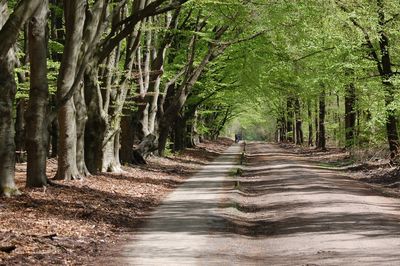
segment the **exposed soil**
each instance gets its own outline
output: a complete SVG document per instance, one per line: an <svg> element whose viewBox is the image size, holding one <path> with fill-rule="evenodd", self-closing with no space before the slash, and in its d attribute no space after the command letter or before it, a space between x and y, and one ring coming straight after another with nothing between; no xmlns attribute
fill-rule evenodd
<svg viewBox="0 0 400 266"><path fill-rule="evenodd" d="M388 152L384 150L375 149L371 149L367 151L360 150L354 151L352 154L344 149L336 148L328 148L325 152L311 147L302 147L286 143L279 145L287 150L292 150L294 153L306 158L310 159L318 164L326 167L338 169L351 178L372 185L375 189L379 189L386 194L393 196L400 197L400 166L391 164L389 159Z"/></svg>
<svg viewBox="0 0 400 266"><path fill-rule="evenodd" d="M135 230L145 216L162 201L169 192L180 184L200 167L217 156L233 142L227 139L222 139L215 142L206 142L201 144L195 149L189 149L181 153L163 158L154 157L149 159L148 165L140 166L124 166L125 174L104 174L91 176L81 181L66 182L62 181L54 181L56 185L39 189L25 189L26 164L17 164L16 175L17 184L21 189L23 195L9 199L0 198L0 251L0 265L13 265L17 264L42 265L50 264L63 265L87 265L97 256L115 247L119 241L123 240L127 232L131 232ZM48 176L54 176L57 167L56 160L50 159L48 163Z"/></svg>

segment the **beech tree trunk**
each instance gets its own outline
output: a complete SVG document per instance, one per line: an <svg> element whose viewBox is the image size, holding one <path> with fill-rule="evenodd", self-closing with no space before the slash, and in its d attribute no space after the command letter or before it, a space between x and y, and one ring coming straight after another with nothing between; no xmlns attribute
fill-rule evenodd
<svg viewBox="0 0 400 266"><path fill-rule="evenodd" d="M2 58L0 56L0 148L0 194L7 196L15 195L19 193L14 181L15 171L15 154L14 131L13 116L12 118L13 108L13 103L16 91L16 86L14 78L14 51L10 50L6 56ZM2 9L0 5L0 11L4 11ZM0 23L2 19L0 15ZM7 5L6 1L4 5Z"/></svg>
<svg viewBox="0 0 400 266"><path fill-rule="evenodd" d="M159 156L164 156L164 154L166 146L168 139L169 132L170 128L170 125L169 124L165 122L161 122L159 125L159 131L158 148L158 152Z"/></svg>
<svg viewBox="0 0 400 266"><path fill-rule="evenodd" d="M355 137L356 115L355 104L356 102L355 85L352 83L347 86L346 85L345 106L345 146L346 148L350 148L354 146L355 142Z"/></svg>
<svg viewBox="0 0 400 266"><path fill-rule="evenodd" d="M323 89L320 94L319 97L319 117L318 126L319 130L318 143L317 148L324 150L326 150L326 144L325 125L325 117L326 113L325 100L325 89Z"/></svg>
<svg viewBox="0 0 400 266"><path fill-rule="evenodd" d="M184 150L186 147L186 120L182 114L179 114L176 119L174 125L174 143L173 148L174 146L174 152L178 152Z"/></svg>
<svg viewBox="0 0 400 266"><path fill-rule="evenodd" d="M398 155L399 151L399 139L397 129L397 120L396 115L394 110L387 110L387 116L386 125L387 137L389 145L390 155L391 159L393 159ZM391 87L386 89L390 92L390 94L386 96L386 106L389 106L394 100L394 89L392 84L385 84L385 86Z"/></svg>
<svg viewBox="0 0 400 266"><path fill-rule="evenodd" d="M124 108L123 115L121 119L121 137L120 135L121 140L120 157L122 163L131 163L132 161L132 151L134 143L133 124L132 111L128 108Z"/></svg>
<svg viewBox="0 0 400 266"><path fill-rule="evenodd" d="M118 173L122 172L122 168L120 162L119 155L120 137L119 139L120 130L115 128L115 132L110 133L108 134L113 134L106 141L103 148L102 152L101 169L102 172L107 172Z"/></svg>
<svg viewBox="0 0 400 266"><path fill-rule="evenodd" d="M24 118L26 106L26 100L24 99L19 99L17 102L16 110L15 127L15 134L16 156L16 160L19 164L20 163L26 162L25 133L25 127L26 127Z"/></svg>
<svg viewBox="0 0 400 266"><path fill-rule="evenodd" d="M20 29L34 12L42 1L36 0L25 0L18 3L12 15L8 17L8 1L0 1L0 78L0 165L0 194L7 196L19 194L19 192L15 185L14 179L15 173L15 152L13 110L13 106L16 90L16 85L14 77L14 70L16 63L16 58L13 46L16 43Z"/></svg>
<svg viewBox="0 0 400 266"><path fill-rule="evenodd" d="M58 139L59 132L58 128L59 128L58 124L58 120L57 118L53 119L53 120L49 126L50 136L51 150L49 151L51 159L52 158L56 158L58 154L58 143L59 137Z"/></svg>
<svg viewBox="0 0 400 266"><path fill-rule="evenodd" d="M288 135L287 124L286 112L282 112L282 140L284 142L288 141L287 140Z"/></svg>
<svg viewBox="0 0 400 266"><path fill-rule="evenodd" d="M292 98L289 97L287 100L287 118L286 123L287 137L287 141L292 142L294 142L294 138L295 134L293 127L293 116L294 118L293 109Z"/></svg>
<svg viewBox="0 0 400 266"><path fill-rule="evenodd" d="M312 112L312 108L310 99L308 102L308 111L307 109L308 115L308 146L313 146L313 127Z"/></svg>
<svg viewBox="0 0 400 266"><path fill-rule="evenodd" d="M315 146L318 147L319 143L319 138L320 134L319 127L319 100L318 98L315 102L315 116L314 120L315 126Z"/></svg>
<svg viewBox="0 0 400 266"><path fill-rule="evenodd" d="M46 33L48 6L48 1L45 0L29 22L29 48L30 70L30 86L28 108L26 114L26 146L28 159L27 164L27 180L26 185L29 187L41 187L47 185L46 164L48 149L49 134L48 129L48 110L49 94L47 78L47 42Z"/></svg>
<svg viewBox="0 0 400 266"><path fill-rule="evenodd" d="M90 173L94 174L101 170L102 152L106 129L107 128L105 119L102 108L99 103L103 105L101 101L102 97L98 79L98 72L97 68L91 68L86 71L84 79L85 100L86 102L88 118L85 128L85 159L86 165Z"/></svg>
<svg viewBox="0 0 400 266"><path fill-rule="evenodd" d="M188 145L187 145L189 148L193 148L197 146L200 142L200 140L199 135L197 130L198 118L198 114L197 107L196 110L194 112L193 117L189 125L190 129L190 139Z"/></svg>
<svg viewBox="0 0 400 266"><path fill-rule="evenodd" d="M301 110L300 101L297 96L294 103L296 122L296 144L298 145L302 145L304 141L303 134L302 125L301 114Z"/></svg>
<svg viewBox="0 0 400 266"><path fill-rule="evenodd" d="M77 154L76 159L77 167L79 172L81 176L86 176L91 175L87 168L85 161L85 133L86 123L88 119L87 110L84 98L84 92L82 86L74 95L74 103L76 110L76 122L77 142L77 146L76 150Z"/></svg>
<svg viewBox="0 0 400 266"><path fill-rule="evenodd" d="M78 59L81 46L82 36L85 18L85 3L77 0L71 0L69 1L64 1L64 5L66 37L63 56L57 83L57 98L59 103L68 94L72 87L76 77ZM58 170L55 178L61 180L67 180L80 179L81 175L79 172L77 164L77 137L76 110L74 101L71 97L58 111L59 131L59 142Z"/></svg>
<svg viewBox="0 0 400 266"><path fill-rule="evenodd" d="M384 0L377 0L379 23L379 27L381 27L379 39L379 43L381 55L381 65L380 72L382 80L383 85L386 92L386 96L385 100L386 106L390 108L387 112L386 127L388 143L389 143L390 156L392 160L398 156L400 143L399 142L399 138L397 130L397 124L396 111L389 107L393 103L395 90L394 86L390 80L393 75L391 58L390 53L389 37L385 31L386 21L384 7Z"/></svg>

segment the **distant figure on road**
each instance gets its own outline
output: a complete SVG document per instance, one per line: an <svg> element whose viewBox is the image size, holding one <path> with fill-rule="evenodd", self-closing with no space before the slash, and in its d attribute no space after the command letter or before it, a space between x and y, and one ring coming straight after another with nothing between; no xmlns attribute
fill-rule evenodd
<svg viewBox="0 0 400 266"><path fill-rule="evenodd" d="M240 143L238 142L242 139L241 138L240 134L235 134L235 143Z"/></svg>

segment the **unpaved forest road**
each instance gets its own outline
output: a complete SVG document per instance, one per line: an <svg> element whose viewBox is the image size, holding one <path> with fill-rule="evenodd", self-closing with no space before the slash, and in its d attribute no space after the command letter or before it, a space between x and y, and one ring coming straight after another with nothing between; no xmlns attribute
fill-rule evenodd
<svg viewBox="0 0 400 266"><path fill-rule="evenodd" d="M227 152L171 194L164 203L156 210L147 223L123 250L119 261L119 265L400 265L400 199L383 197L363 184L341 177L334 172L314 166L275 145L262 143L251 143L247 145L248 160L244 175L240 179L239 183L235 182L236 177L226 175L238 157L240 150L238 145L231 146Z"/></svg>

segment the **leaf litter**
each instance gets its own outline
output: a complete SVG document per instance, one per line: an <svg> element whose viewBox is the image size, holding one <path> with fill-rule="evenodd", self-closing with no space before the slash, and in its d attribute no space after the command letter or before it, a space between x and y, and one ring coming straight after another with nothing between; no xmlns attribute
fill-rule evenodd
<svg viewBox="0 0 400 266"><path fill-rule="evenodd" d="M133 234L144 218L153 209L160 204L169 192L175 188L202 166L217 156L233 142L228 139L220 139L214 142L207 141L194 148L164 158L156 157L149 158L148 164L141 166L127 165L123 167L125 172L121 174L104 173L90 176L80 181L52 181L57 185L44 188L32 189L25 188L26 170L26 164L16 164L16 182L23 195L12 198L0 198L0 265L46 265L50 264L61 265L85 265L90 264L99 256L118 247L127 236ZM57 168L57 161L49 158L47 173L50 178L55 175Z"/></svg>

